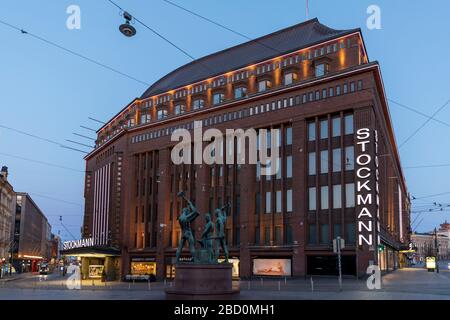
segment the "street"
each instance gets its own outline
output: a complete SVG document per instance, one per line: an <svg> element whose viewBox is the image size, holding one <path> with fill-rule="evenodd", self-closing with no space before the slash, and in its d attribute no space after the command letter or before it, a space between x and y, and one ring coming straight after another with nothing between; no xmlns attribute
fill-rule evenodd
<svg viewBox="0 0 450 320"><path fill-rule="evenodd" d="M311 285L311 278L305 279L254 279L250 281L237 281L233 284L240 287L241 292L238 299L245 300L326 300L332 299L369 300L450 300L450 272L443 263L439 273L432 273L422 268L405 268L385 275L382 280L382 288L378 290L368 290L365 281L358 280L351 278L343 278L343 292L339 292L337 277L312 277L314 292ZM58 274L51 274L47 276L28 275L23 278L11 281L0 281L0 300L9 300L25 299L38 300L89 300L93 299L106 300L158 300L165 299L164 289L172 285L170 281L151 283L105 282L88 280L82 281L82 290L69 290L66 286L67 277L63 278Z"/></svg>

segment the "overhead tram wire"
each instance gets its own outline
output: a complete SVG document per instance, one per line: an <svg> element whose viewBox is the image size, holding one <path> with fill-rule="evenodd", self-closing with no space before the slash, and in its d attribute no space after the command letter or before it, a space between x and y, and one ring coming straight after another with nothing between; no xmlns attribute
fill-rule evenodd
<svg viewBox="0 0 450 320"><path fill-rule="evenodd" d="M422 129L441 111L450 103L450 100L446 100L448 101L444 104L434 112L430 118L429 118L420 126L411 134L399 145L399 149L405 145L408 142Z"/></svg>
<svg viewBox="0 0 450 320"><path fill-rule="evenodd" d="M28 158L15 155L7 153L0 152L0 156L1 155L8 157L14 158L30 162L32 162L48 166L52 167L57 168L68 170L76 172L84 173L85 172L84 170L80 170L73 168L68 167L61 165L56 164Z"/></svg>
<svg viewBox="0 0 450 320"><path fill-rule="evenodd" d="M54 140L50 139L34 134L21 130L0 124L0 128L1 128L15 132L24 135L49 143L56 145L63 148L72 150L87 154L88 152L65 145L58 142Z"/></svg>
<svg viewBox="0 0 450 320"><path fill-rule="evenodd" d="M429 115L419 111L416 109L406 105L398 102L392 99L388 98L387 100L398 106L399 106L405 109L420 115L426 118L442 124L446 126L450 127L450 124L448 123L435 118Z"/></svg>
<svg viewBox="0 0 450 320"><path fill-rule="evenodd" d="M164 36L152 28L147 25L142 21L133 15L132 14L133 19L140 24L149 30L163 40L168 43L179 51L181 52L192 60L196 60L196 58L180 47ZM127 11L113 1L111 0L106 0L109 2L114 6L123 12Z"/></svg>
<svg viewBox="0 0 450 320"><path fill-rule="evenodd" d="M71 50L45 38L32 33L14 25L4 21L0 19L0 23L8 27L20 32L25 35L28 35L38 40L72 55L82 59L96 65L113 72L127 78L146 86L150 86L149 83L136 78L119 70L109 66L103 63Z"/></svg>

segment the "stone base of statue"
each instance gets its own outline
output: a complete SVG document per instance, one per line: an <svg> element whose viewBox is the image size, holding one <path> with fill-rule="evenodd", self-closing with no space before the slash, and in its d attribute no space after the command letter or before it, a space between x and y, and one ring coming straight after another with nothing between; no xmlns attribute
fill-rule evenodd
<svg viewBox="0 0 450 320"><path fill-rule="evenodd" d="M233 299L237 297L239 293L239 287L233 288L232 277L232 264L228 263L201 264L195 263L180 263L176 265L174 285L166 290L166 298L176 300L184 299L203 300Z"/></svg>

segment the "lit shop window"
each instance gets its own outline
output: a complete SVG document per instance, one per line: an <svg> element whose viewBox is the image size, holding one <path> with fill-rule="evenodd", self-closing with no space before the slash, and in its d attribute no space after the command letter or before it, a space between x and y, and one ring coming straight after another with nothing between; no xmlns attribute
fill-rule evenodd
<svg viewBox="0 0 450 320"><path fill-rule="evenodd" d="M225 98L225 95L222 93L217 93L213 95L213 104L216 105L221 103L224 102Z"/></svg>
<svg viewBox="0 0 450 320"><path fill-rule="evenodd" d="M293 82L297 80L297 75L296 73L290 72L291 73L286 73L284 76L284 83L285 85L289 85L293 83Z"/></svg>
<svg viewBox="0 0 450 320"><path fill-rule="evenodd" d="M156 263L154 262L131 262L131 274L134 275L156 275Z"/></svg>
<svg viewBox="0 0 450 320"><path fill-rule="evenodd" d="M346 184L346 208L351 208L355 207L355 187L354 183L349 183L351 184Z"/></svg>
<svg viewBox="0 0 450 320"><path fill-rule="evenodd" d="M195 99L192 104L193 110L195 110L200 109L204 107L204 100L202 99Z"/></svg>
<svg viewBox="0 0 450 320"><path fill-rule="evenodd" d="M151 120L151 115L149 114L142 114L141 117L141 124L149 123Z"/></svg>
<svg viewBox="0 0 450 320"><path fill-rule="evenodd" d="M234 89L234 98L236 99L243 98L247 96L247 88L245 87L238 87Z"/></svg>
<svg viewBox="0 0 450 320"><path fill-rule="evenodd" d="M168 111L165 109L161 109L157 111L157 119L160 120L167 118L168 114Z"/></svg>
<svg viewBox="0 0 450 320"><path fill-rule="evenodd" d="M175 108L175 113L176 115L183 114L186 110L186 106L183 104L176 104L174 110Z"/></svg>
<svg viewBox="0 0 450 320"><path fill-rule="evenodd" d="M271 88L271 81L267 80L263 80L258 82L258 92L262 92L267 90Z"/></svg>

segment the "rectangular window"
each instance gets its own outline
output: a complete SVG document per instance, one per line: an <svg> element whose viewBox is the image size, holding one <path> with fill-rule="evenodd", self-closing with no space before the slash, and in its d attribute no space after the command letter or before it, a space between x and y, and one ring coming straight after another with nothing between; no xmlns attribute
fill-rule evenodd
<svg viewBox="0 0 450 320"><path fill-rule="evenodd" d="M342 196L341 191L342 187L339 183L339 185L333 185L333 209L340 209L342 206Z"/></svg>
<svg viewBox="0 0 450 320"><path fill-rule="evenodd" d="M308 239L308 243L311 244L315 244L316 242L316 225L309 225Z"/></svg>
<svg viewBox="0 0 450 320"><path fill-rule="evenodd" d="M357 90L359 91L363 90L363 84L362 80L358 80L357 86Z"/></svg>
<svg viewBox="0 0 450 320"><path fill-rule="evenodd" d="M280 190L276 191L276 211L277 213L281 213L282 211L282 194Z"/></svg>
<svg viewBox="0 0 450 320"><path fill-rule="evenodd" d="M339 137L341 134L341 121L340 117L336 117L332 119L332 137Z"/></svg>
<svg viewBox="0 0 450 320"><path fill-rule="evenodd" d="M308 95L304 94L302 96L302 102L304 105L307 101L307 96Z"/></svg>
<svg viewBox="0 0 450 320"><path fill-rule="evenodd" d="M353 223L348 223L345 225L346 239L349 245L350 244L355 244L356 240L356 231L355 224Z"/></svg>
<svg viewBox="0 0 450 320"><path fill-rule="evenodd" d="M288 213L293 211L292 194L292 189L290 189L286 191L286 210Z"/></svg>
<svg viewBox="0 0 450 320"><path fill-rule="evenodd" d="M286 225L286 244L290 245L293 244L293 238L292 229L291 225Z"/></svg>
<svg viewBox="0 0 450 320"><path fill-rule="evenodd" d="M352 146L350 146L345 148L345 170L348 171L354 170L354 147Z"/></svg>
<svg viewBox="0 0 450 320"><path fill-rule="evenodd" d="M224 102L225 98L225 95L222 93L217 93L213 95L213 104L216 105L221 103Z"/></svg>
<svg viewBox="0 0 450 320"><path fill-rule="evenodd" d="M322 92L322 99L328 98L327 97L327 89L323 89Z"/></svg>
<svg viewBox="0 0 450 320"><path fill-rule="evenodd" d="M280 226L276 226L275 229L275 242L277 245L281 245L283 240L282 237L282 228Z"/></svg>
<svg viewBox="0 0 450 320"><path fill-rule="evenodd" d="M320 244L324 245L328 245L330 243L329 238L329 225L327 224L323 224L321 225L320 236Z"/></svg>
<svg viewBox="0 0 450 320"><path fill-rule="evenodd" d="M337 96L341 95L341 87L340 86L336 86L336 94Z"/></svg>
<svg viewBox="0 0 450 320"><path fill-rule="evenodd" d="M309 202L309 206L308 207L310 211L316 210L316 195L317 197L316 187L312 187L308 188L308 190L309 195L308 197Z"/></svg>
<svg viewBox="0 0 450 320"><path fill-rule="evenodd" d="M347 94L348 92L348 85L346 82L343 86L343 94Z"/></svg>
<svg viewBox="0 0 450 320"><path fill-rule="evenodd" d="M333 237L335 238L339 236L340 237L342 237L341 230L341 225L339 224L334 224L333 229Z"/></svg>
<svg viewBox="0 0 450 320"><path fill-rule="evenodd" d="M315 175L316 173L316 153L314 152L310 152L308 155L308 174L311 175Z"/></svg>
<svg viewBox="0 0 450 320"><path fill-rule="evenodd" d="M350 84L350 92L355 92L355 84L356 83L352 82Z"/></svg>
<svg viewBox="0 0 450 320"><path fill-rule="evenodd" d="M329 209L329 193L328 186L322 186L321 189L321 209L324 210L325 210Z"/></svg>
<svg viewBox="0 0 450 320"><path fill-rule="evenodd" d="M331 87L329 89L329 96L332 97L334 96L334 89L335 88Z"/></svg>
<svg viewBox="0 0 450 320"><path fill-rule="evenodd" d="M193 109L195 110L200 109L204 107L204 100L202 99L197 99L193 100Z"/></svg>
<svg viewBox="0 0 450 320"><path fill-rule="evenodd" d="M328 120L324 120L320 121L320 139L327 139L328 137Z"/></svg>
<svg viewBox="0 0 450 320"><path fill-rule="evenodd" d="M287 127L286 130L286 139L285 141L286 145L292 145L292 127Z"/></svg>
<svg viewBox="0 0 450 320"><path fill-rule="evenodd" d="M311 122L309 123L308 124L308 141L315 141L316 137L316 127L315 122Z"/></svg>
<svg viewBox="0 0 450 320"><path fill-rule="evenodd" d="M247 93L247 88L245 87L237 87L239 88L235 88L234 93L235 100L236 99L242 98L246 97Z"/></svg>
<svg viewBox="0 0 450 320"><path fill-rule="evenodd" d="M293 83L297 78L297 75L295 73L289 72L291 73L286 73L284 77L284 83L285 85L289 85Z"/></svg>
<svg viewBox="0 0 450 320"><path fill-rule="evenodd" d="M260 243L260 229L261 228L257 227L255 229L255 245L259 245Z"/></svg>
<svg viewBox="0 0 450 320"><path fill-rule="evenodd" d="M315 76L318 77L324 76L326 72L326 64L322 63L320 64L318 64L315 68Z"/></svg>
<svg viewBox="0 0 450 320"><path fill-rule="evenodd" d="M346 208L351 208L355 207L355 187L354 183L349 183L351 184L346 184Z"/></svg>
<svg viewBox="0 0 450 320"><path fill-rule="evenodd" d="M341 148L335 148L337 149L333 149L333 160L332 158L333 164L333 172L340 172L341 170Z"/></svg>
<svg viewBox="0 0 450 320"><path fill-rule="evenodd" d="M328 150L324 150L320 152L320 172L321 174L325 174L328 173L328 167L329 163Z"/></svg>
<svg viewBox="0 0 450 320"><path fill-rule="evenodd" d="M315 93L315 99L316 101L321 99L320 94L321 93L317 90Z"/></svg>
<svg viewBox="0 0 450 320"><path fill-rule="evenodd" d="M286 178L292 178L292 156L287 156L286 159Z"/></svg>
<svg viewBox="0 0 450 320"><path fill-rule="evenodd" d="M270 227L265 227L265 237L264 241L265 245L270 245Z"/></svg>
<svg viewBox="0 0 450 320"><path fill-rule="evenodd" d="M266 192L266 202L265 200L266 207L266 211L265 209L266 214L270 214L271 212L271 192Z"/></svg>
<svg viewBox="0 0 450 320"><path fill-rule="evenodd" d="M354 132L354 124L353 115L346 115L344 119L345 125L345 135L353 134Z"/></svg>
<svg viewBox="0 0 450 320"><path fill-rule="evenodd" d="M261 195L258 191L258 193L256 193L255 202L255 214L258 215L260 213L261 209Z"/></svg>
<svg viewBox="0 0 450 320"><path fill-rule="evenodd" d="M271 82L268 80L262 80L264 81L259 81L258 84L258 92L262 92L267 90L270 89L271 85Z"/></svg>

